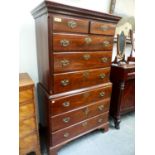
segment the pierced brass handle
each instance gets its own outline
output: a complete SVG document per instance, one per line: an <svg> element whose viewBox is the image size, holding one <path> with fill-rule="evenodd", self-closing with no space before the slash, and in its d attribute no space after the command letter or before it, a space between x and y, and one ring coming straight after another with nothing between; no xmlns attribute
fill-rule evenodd
<svg viewBox="0 0 155 155"><path fill-rule="evenodd" d="M84 54L83 56L84 60L89 60L91 56L88 54Z"/></svg>
<svg viewBox="0 0 155 155"><path fill-rule="evenodd" d="M108 41L104 41L103 43L103 47L104 46L106 47L110 45L110 42Z"/></svg>
<svg viewBox="0 0 155 155"><path fill-rule="evenodd" d="M99 105L101 106L98 106L99 111L103 111L104 107L104 105Z"/></svg>
<svg viewBox="0 0 155 155"><path fill-rule="evenodd" d="M98 123L102 123L103 119L101 118L99 118L98 121Z"/></svg>
<svg viewBox="0 0 155 155"><path fill-rule="evenodd" d="M85 110L84 108L84 112L85 116L87 116L89 112L88 106Z"/></svg>
<svg viewBox="0 0 155 155"><path fill-rule="evenodd" d="M87 126L87 122L83 122L82 125L83 127Z"/></svg>
<svg viewBox="0 0 155 155"><path fill-rule="evenodd" d="M100 98L101 97L104 97L105 95L105 91L104 93L103 91L99 93Z"/></svg>
<svg viewBox="0 0 155 155"><path fill-rule="evenodd" d="M70 106L70 102L67 101L62 104L64 108L65 107L69 107Z"/></svg>
<svg viewBox="0 0 155 155"><path fill-rule="evenodd" d="M102 31L106 31L110 28L106 25L103 25L100 27Z"/></svg>
<svg viewBox="0 0 155 155"><path fill-rule="evenodd" d="M102 73L98 76L102 79L104 79L106 75L103 73Z"/></svg>
<svg viewBox="0 0 155 155"><path fill-rule="evenodd" d="M62 87L63 86L67 86L69 84L69 80L67 79L63 80L61 82Z"/></svg>
<svg viewBox="0 0 155 155"><path fill-rule="evenodd" d="M69 137L69 133L68 132L64 134L65 139L66 138Z"/></svg>
<svg viewBox="0 0 155 155"><path fill-rule="evenodd" d="M65 40L60 40L60 42L61 46L66 47L70 44L69 40L63 39Z"/></svg>
<svg viewBox="0 0 155 155"><path fill-rule="evenodd" d="M68 123L70 121L70 117L65 117L67 118L63 118L63 122L66 123Z"/></svg>
<svg viewBox="0 0 155 155"><path fill-rule="evenodd" d="M61 60L62 67L64 67L70 64L69 60L63 59L65 60Z"/></svg>
<svg viewBox="0 0 155 155"><path fill-rule="evenodd" d="M86 44L90 44L92 41L93 40L89 37L86 37L85 40Z"/></svg>
<svg viewBox="0 0 155 155"><path fill-rule="evenodd" d="M108 58L107 57L103 57L102 59L101 57L101 61L104 63L108 62Z"/></svg>
<svg viewBox="0 0 155 155"><path fill-rule="evenodd" d="M76 22L71 20L72 21L68 21L68 27L72 28L72 29L76 27L77 27L77 23Z"/></svg>

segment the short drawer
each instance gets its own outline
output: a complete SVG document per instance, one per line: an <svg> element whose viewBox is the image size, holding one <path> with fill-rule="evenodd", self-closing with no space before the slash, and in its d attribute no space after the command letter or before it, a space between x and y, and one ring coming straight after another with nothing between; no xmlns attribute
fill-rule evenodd
<svg viewBox="0 0 155 155"><path fill-rule="evenodd" d="M111 97L112 86L110 83L109 86L103 87L102 87L95 89L87 91L73 95L67 96L61 98L57 98L50 101L51 102L50 109L50 115L52 116L66 112L80 107L85 106L94 102L109 98Z"/></svg>
<svg viewBox="0 0 155 155"><path fill-rule="evenodd" d="M65 129L60 130L53 133L52 134L52 144L55 145L59 144L60 143L73 138L83 133L93 129L99 126L103 125L103 124L108 122L108 113L107 113L100 115L84 121L77 124L71 127L69 127Z"/></svg>
<svg viewBox="0 0 155 155"><path fill-rule="evenodd" d="M25 138L20 138L19 142L20 144L20 149L21 151L26 149L28 152L28 150L31 151L32 150L33 152L34 149L38 144L37 134L36 133L32 133L34 134L31 134L27 136L23 137Z"/></svg>
<svg viewBox="0 0 155 155"><path fill-rule="evenodd" d="M74 18L65 16L61 16L55 15L57 16L53 16L53 31L56 32L71 32L88 33L89 21L84 19Z"/></svg>
<svg viewBox="0 0 155 155"><path fill-rule="evenodd" d="M65 113L66 114L61 114L57 116L53 116L51 119L52 131L55 131L69 126L75 124L84 120L105 112L109 111L109 107L110 99L105 99L107 100L102 100L94 103L88 106L83 107L79 109L69 112Z"/></svg>
<svg viewBox="0 0 155 155"><path fill-rule="evenodd" d="M22 137L33 132L35 129L36 131L36 122L34 121L36 121L34 117L30 117L32 118L26 119L24 120L19 122L19 133L20 137Z"/></svg>
<svg viewBox="0 0 155 155"><path fill-rule="evenodd" d="M19 91L19 102L23 102L33 99L33 89L25 89L27 90L23 90Z"/></svg>
<svg viewBox="0 0 155 155"><path fill-rule="evenodd" d="M34 107L34 103L33 102L29 102L29 103L21 105L20 104L19 111L19 119L22 120L26 118L30 118L29 117L34 115L35 113Z"/></svg>
<svg viewBox="0 0 155 155"><path fill-rule="evenodd" d="M106 82L110 82L109 81L110 68L106 68L102 69L96 69L80 71L57 74L54 74L54 85L55 83L53 90L54 88L54 93L58 93L73 90L78 89L95 85L100 84L102 84Z"/></svg>
<svg viewBox="0 0 155 155"><path fill-rule="evenodd" d="M56 51L79 51L88 50L90 51L95 50L99 50L101 51L106 50L111 51L113 46L113 37L108 36L90 35L70 34L56 33L54 34L53 35L53 50Z"/></svg>
<svg viewBox="0 0 155 155"><path fill-rule="evenodd" d="M87 69L100 68L106 67L110 67L111 63L112 52L110 51L102 51L100 52L65 52L55 52L54 55L54 72L57 73L61 72L74 71Z"/></svg>
<svg viewBox="0 0 155 155"><path fill-rule="evenodd" d="M100 22L92 21L90 27L90 33L95 34L101 34L114 36L115 32L115 29L116 25L115 24L107 23Z"/></svg>

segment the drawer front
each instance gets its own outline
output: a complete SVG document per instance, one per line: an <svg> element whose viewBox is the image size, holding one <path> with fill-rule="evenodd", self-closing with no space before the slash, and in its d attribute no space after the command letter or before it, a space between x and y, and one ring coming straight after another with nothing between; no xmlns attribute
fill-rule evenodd
<svg viewBox="0 0 155 155"><path fill-rule="evenodd" d="M85 132L102 125L103 124L108 122L108 113L106 113L101 115L100 115L87 120L79 123L71 127L69 127L60 131L59 131L52 133L52 144L55 145L59 144L60 143L75 137Z"/></svg>
<svg viewBox="0 0 155 155"><path fill-rule="evenodd" d="M19 132L20 130L19 134L21 138L22 137L28 134L29 134L35 130L36 128L35 118L34 117L30 117L32 118L26 119L24 120L19 122Z"/></svg>
<svg viewBox="0 0 155 155"><path fill-rule="evenodd" d="M75 124L84 120L90 118L99 114L103 114L101 113L109 111L109 105L110 99L105 99L107 100L102 100L85 107L79 108L81 109L76 110L63 114L57 116L53 116L51 119L52 129L52 131L55 131L69 126Z"/></svg>
<svg viewBox="0 0 155 155"><path fill-rule="evenodd" d="M84 19L73 18L64 16L54 16L53 19L53 31L56 32L75 32L84 33L88 33L89 21Z"/></svg>
<svg viewBox="0 0 155 155"><path fill-rule="evenodd" d="M27 89L25 90L19 91L19 102L23 102L33 99L33 90L31 89Z"/></svg>
<svg viewBox="0 0 155 155"><path fill-rule="evenodd" d="M19 119L22 120L29 117L34 115L35 113L34 108L34 104L35 103L31 102L27 104L20 105L19 110L19 117L20 115Z"/></svg>
<svg viewBox="0 0 155 155"><path fill-rule="evenodd" d="M19 140L20 146L20 151L24 150L27 149L25 150L30 150L31 152L31 148L33 151L34 147L36 147L38 144L37 139L38 141L37 135L35 132L34 134L30 134L30 135L23 137L25 138L20 138L20 142Z"/></svg>
<svg viewBox="0 0 155 155"><path fill-rule="evenodd" d="M110 67L111 63L112 52L110 51L103 51L101 52L69 52L71 53L64 52L58 53L54 53L54 72L57 73L61 72L74 71L87 69L100 68L106 67Z"/></svg>
<svg viewBox="0 0 155 155"><path fill-rule="evenodd" d="M54 93L58 93L72 90L77 89L78 89L95 85L100 84L102 84L106 82L110 82L109 81L110 68L106 68L104 69L98 69L88 70L73 72L57 74L54 74L54 83L57 85L54 85Z"/></svg>
<svg viewBox="0 0 155 155"><path fill-rule="evenodd" d="M98 22L92 21L91 24L90 29L90 33L95 34L101 34L114 36L115 32L115 26L117 25L109 23Z"/></svg>
<svg viewBox="0 0 155 155"><path fill-rule="evenodd" d="M107 87L103 87L96 89L88 91L83 92L75 95L65 96L65 97L52 100L51 101L50 109L51 115L52 116L66 112L83 106L90 104L90 103L98 101L112 97L111 96L112 86L110 85Z"/></svg>
<svg viewBox="0 0 155 155"><path fill-rule="evenodd" d="M101 51L106 50L111 51L113 46L113 37L107 36L90 35L86 35L68 34L64 34L57 33L53 34L53 50L56 51L77 51L90 50L88 51L97 50Z"/></svg>

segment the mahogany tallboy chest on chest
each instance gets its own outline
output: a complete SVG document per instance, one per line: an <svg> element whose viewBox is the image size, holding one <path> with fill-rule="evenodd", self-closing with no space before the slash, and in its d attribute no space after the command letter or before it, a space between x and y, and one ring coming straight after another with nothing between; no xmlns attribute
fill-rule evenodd
<svg viewBox="0 0 155 155"><path fill-rule="evenodd" d="M19 148L20 146L19 153L21 155L27 155L28 153L35 152L36 155L40 155L40 150L39 139L37 123L36 118L36 110L34 98L34 84L33 82L27 73L20 73L19 78L19 139Z"/></svg>
<svg viewBox="0 0 155 155"><path fill-rule="evenodd" d="M108 130L108 117L112 85L109 80L113 43L113 39L115 31L115 27L120 18L116 16L69 6L47 1L45 1L32 11L33 17L35 18L36 30L37 49L38 65L39 77L38 92L39 96L42 96L42 104L45 105L41 113L44 113L44 116L47 127L48 150L50 155L56 155L61 146L79 137L96 129L101 129Z"/></svg>

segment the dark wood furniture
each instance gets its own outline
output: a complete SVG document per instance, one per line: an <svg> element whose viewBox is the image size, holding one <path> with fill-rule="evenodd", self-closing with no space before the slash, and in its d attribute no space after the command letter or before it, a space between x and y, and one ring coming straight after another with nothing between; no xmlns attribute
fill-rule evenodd
<svg viewBox="0 0 155 155"><path fill-rule="evenodd" d="M113 117L115 125L115 128L118 129L120 128L120 118L121 114L128 113L126 112L134 111L135 107L135 65L133 64L126 64L122 65L112 64L111 71L110 79L113 84L112 94L110 108L110 115Z"/></svg>
<svg viewBox="0 0 155 155"><path fill-rule="evenodd" d="M69 6L47 1L45 1L31 12L35 18L36 28L37 50L38 62L39 78L38 91L39 97L42 102L40 104L42 108L40 112L44 119L43 124L47 125L48 150L50 155L56 155L61 146L79 137L96 129L103 129L107 131L109 126L108 119L111 91L112 86L109 80L113 43L113 39L115 31L115 27L120 17L113 16L108 14L87 10Z"/></svg>
<svg viewBox="0 0 155 155"><path fill-rule="evenodd" d="M36 112L34 96L34 84L33 82L27 73L20 73L19 78L19 149L20 155L25 155L31 152L35 152L36 155L40 155L40 149L39 140L37 123L36 116Z"/></svg>

